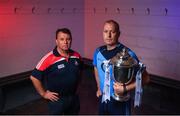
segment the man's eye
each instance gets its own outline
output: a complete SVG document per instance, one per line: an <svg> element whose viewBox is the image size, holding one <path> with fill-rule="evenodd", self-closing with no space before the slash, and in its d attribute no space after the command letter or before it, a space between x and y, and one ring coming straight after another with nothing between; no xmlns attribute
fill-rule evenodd
<svg viewBox="0 0 180 116"><path fill-rule="evenodd" d="M72 39L68 38L66 39L69 41Z"/></svg>

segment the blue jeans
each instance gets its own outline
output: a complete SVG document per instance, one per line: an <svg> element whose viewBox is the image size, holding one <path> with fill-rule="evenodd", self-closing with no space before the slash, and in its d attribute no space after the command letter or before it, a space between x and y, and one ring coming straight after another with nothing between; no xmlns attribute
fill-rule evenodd
<svg viewBox="0 0 180 116"><path fill-rule="evenodd" d="M113 115L131 115L131 100L125 101L127 102L122 102L114 100L111 96L110 101L105 102L107 103L103 102L102 104L102 96L100 96L99 99L99 114L102 115L110 115L108 114Z"/></svg>

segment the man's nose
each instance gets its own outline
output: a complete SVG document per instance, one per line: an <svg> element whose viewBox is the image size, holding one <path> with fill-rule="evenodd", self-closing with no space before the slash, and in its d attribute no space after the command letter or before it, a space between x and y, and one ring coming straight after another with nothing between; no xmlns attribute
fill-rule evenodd
<svg viewBox="0 0 180 116"><path fill-rule="evenodd" d="M108 33L108 37L111 37L111 33Z"/></svg>
<svg viewBox="0 0 180 116"><path fill-rule="evenodd" d="M64 40L64 43L68 43L68 40Z"/></svg>

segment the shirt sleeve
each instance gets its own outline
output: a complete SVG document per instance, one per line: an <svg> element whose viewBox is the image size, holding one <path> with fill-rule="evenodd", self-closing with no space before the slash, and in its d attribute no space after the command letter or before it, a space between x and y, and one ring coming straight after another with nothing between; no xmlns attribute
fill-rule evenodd
<svg viewBox="0 0 180 116"><path fill-rule="evenodd" d="M96 68L97 66L97 55L99 51L99 49L96 49L94 53L93 60L93 64Z"/></svg>
<svg viewBox="0 0 180 116"><path fill-rule="evenodd" d="M41 81L42 81L44 73L44 72L39 70L35 68L32 72L32 74L31 75L37 79Z"/></svg>
<svg viewBox="0 0 180 116"><path fill-rule="evenodd" d="M50 64L51 60L52 58L53 60L52 56L52 52L50 52L44 56L39 62L36 67L32 72L32 76L36 78L37 78L37 79L42 81L43 77L44 77L45 71Z"/></svg>
<svg viewBox="0 0 180 116"><path fill-rule="evenodd" d="M129 52L130 56L134 58L137 62L137 64L138 64L139 64L139 60L137 56L133 51L129 49L128 54ZM137 66L135 66L134 74L135 76L140 67L139 66L140 65L137 65Z"/></svg>
<svg viewBox="0 0 180 116"><path fill-rule="evenodd" d="M80 62L79 60L80 64L79 67L81 71L83 69L84 65L84 61L83 61L81 56L79 54L79 58Z"/></svg>

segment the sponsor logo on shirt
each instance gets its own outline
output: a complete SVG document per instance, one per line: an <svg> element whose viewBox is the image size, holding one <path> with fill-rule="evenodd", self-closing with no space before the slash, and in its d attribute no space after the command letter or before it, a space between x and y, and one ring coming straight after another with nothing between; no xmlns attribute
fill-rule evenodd
<svg viewBox="0 0 180 116"><path fill-rule="evenodd" d="M75 61L75 65L78 66L79 65L77 61Z"/></svg>
<svg viewBox="0 0 180 116"><path fill-rule="evenodd" d="M96 59L99 61L102 61L103 63L104 60L100 58Z"/></svg>
<svg viewBox="0 0 180 116"><path fill-rule="evenodd" d="M59 70L60 69L61 69L65 67L65 65L63 64L61 64L57 66Z"/></svg>

